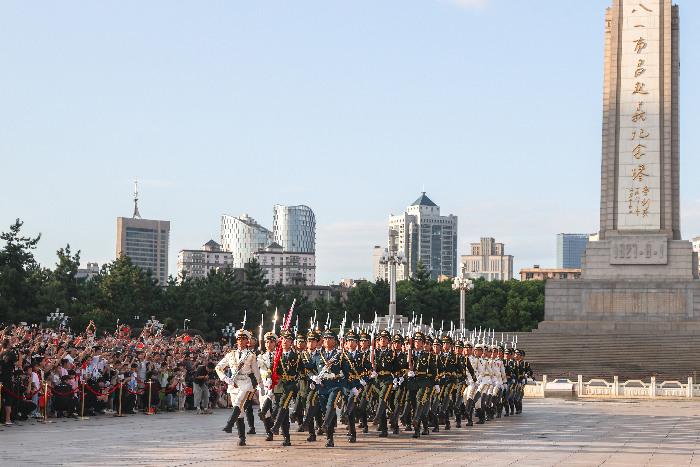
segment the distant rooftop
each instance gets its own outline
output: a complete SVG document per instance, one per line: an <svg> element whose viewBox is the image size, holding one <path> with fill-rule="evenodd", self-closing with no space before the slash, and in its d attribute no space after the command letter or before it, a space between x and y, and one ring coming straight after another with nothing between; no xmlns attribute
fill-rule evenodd
<svg viewBox="0 0 700 467"><path fill-rule="evenodd" d="M426 206L437 207L437 205L431 200L427 197L425 192L422 192L421 196L413 203L412 202L412 206Z"/></svg>

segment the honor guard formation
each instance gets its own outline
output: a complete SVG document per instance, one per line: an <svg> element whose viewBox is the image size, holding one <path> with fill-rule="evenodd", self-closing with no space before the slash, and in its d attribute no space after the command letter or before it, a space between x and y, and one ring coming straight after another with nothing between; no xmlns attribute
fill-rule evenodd
<svg viewBox="0 0 700 467"><path fill-rule="evenodd" d="M246 434L255 434L253 402L257 396L267 442L281 433L283 446L291 446L290 425L295 422L297 432L308 432L307 442L316 442L318 436L325 436L327 448L335 446L335 434L339 424L347 426L347 442L356 443L358 429L367 434L374 424L379 437L400 436L403 430L415 438L453 428L470 427L521 413L524 387L533 374L523 350L517 348L517 339L498 341L492 331L444 332L413 324L404 331L378 330L376 324L365 327L352 325L346 334L342 324L337 335L328 325L321 332L313 321L306 335L288 329L289 315L286 327L277 336L273 330L265 334L259 348L251 347L252 333L244 329L236 331L236 348L228 353L216 366L216 372L227 385L234 409L223 431L230 433L236 425L240 446L246 445Z"/></svg>

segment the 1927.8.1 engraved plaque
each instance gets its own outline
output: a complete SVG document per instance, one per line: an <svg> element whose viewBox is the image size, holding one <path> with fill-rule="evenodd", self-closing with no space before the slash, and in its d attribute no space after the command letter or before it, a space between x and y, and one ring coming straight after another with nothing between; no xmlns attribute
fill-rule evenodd
<svg viewBox="0 0 700 467"><path fill-rule="evenodd" d="M611 238L610 247L610 265L640 265L657 264L662 265L667 264L668 260L667 255L667 248L668 240L666 236L646 235L641 236L624 236Z"/></svg>

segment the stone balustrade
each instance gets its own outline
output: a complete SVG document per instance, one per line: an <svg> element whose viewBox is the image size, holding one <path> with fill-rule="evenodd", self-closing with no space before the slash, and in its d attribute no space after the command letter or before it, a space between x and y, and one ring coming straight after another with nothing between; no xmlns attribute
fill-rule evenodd
<svg viewBox="0 0 700 467"><path fill-rule="evenodd" d="M541 380L529 381L525 388L524 394L526 398L543 398L554 394L561 396L570 393L572 397L582 398L613 399L689 399L700 397L700 384L695 383L693 377L688 377L686 382L677 380L665 381L659 381L653 376L646 380L639 379L620 381L616 375L612 380L608 379L595 378L584 381L583 376L579 375L577 381L564 378L548 381L547 375L543 375Z"/></svg>

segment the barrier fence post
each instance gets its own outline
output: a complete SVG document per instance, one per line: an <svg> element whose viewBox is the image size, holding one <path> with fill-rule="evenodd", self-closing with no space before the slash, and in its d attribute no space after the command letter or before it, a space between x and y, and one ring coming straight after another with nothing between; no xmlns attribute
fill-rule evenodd
<svg viewBox="0 0 700 467"><path fill-rule="evenodd" d="M80 420L88 420L89 418L84 416L85 400L85 382L83 379L82 384L81 412Z"/></svg>
<svg viewBox="0 0 700 467"><path fill-rule="evenodd" d="M151 401L152 381L150 380L147 382L148 386L148 394L147 407L146 414L149 415L155 415L152 411L151 405Z"/></svg>
<svg viewBox="0 0 700 467"><path fill-rule="evenodd" d="M114 415L117 417L123 417L122 410L122 395L123 385L124 383L120 381L119 391L118 412Z"/></svg>
<svg viewBox="0 0 700 467"><path fill-rule="evenodd" d="M687 398L692 399L693 397L693 379L692 377L688 377L687 397Z"/></svg>
<svg viewBox="0 0 700 467"><path fill-rule="evenodd" d="M656 396L656 377L654 376L651 377L650 390L650 396L651 398L655 398Z"/></svg>
<svg viewBox="0 0 700 467"><path fill-rule="evenodd" d="M615 375L617 376L614 376L613 387L613 394L612 394L615 398L619 397L619 376Z"/></svg>
<svg viewBox="0 0 700 467"><path fill-rule="evenodd" d="M545 392L547 383L547 375L543 375L542 378L542 398L546 397L545 396Z"/></svg>
<svg viewBox="0 0 700 467"><path fill-rule="evenodd" d="M44 384L44 423L48 423L48 382L45 381Z"/></svg>
<svg viewBox="0 0 700 467"><path fill-rule="evenodd" d="M577 385L577 396L580 397L582 396L584 392L583 389L583 376L579 374L578 376Z"/></svg>

